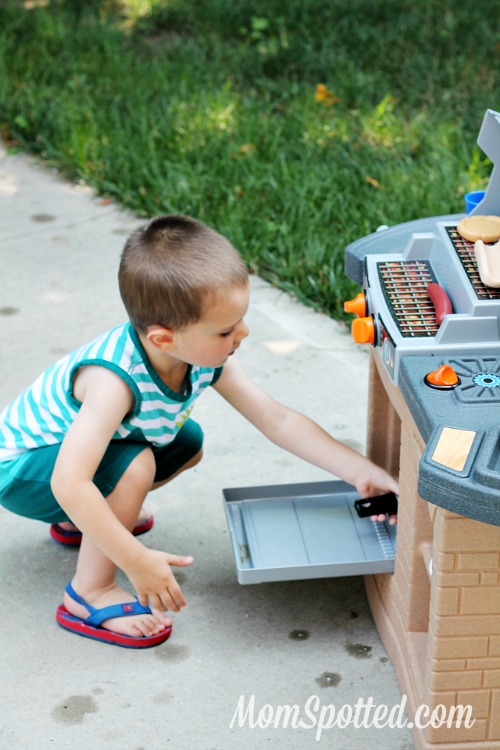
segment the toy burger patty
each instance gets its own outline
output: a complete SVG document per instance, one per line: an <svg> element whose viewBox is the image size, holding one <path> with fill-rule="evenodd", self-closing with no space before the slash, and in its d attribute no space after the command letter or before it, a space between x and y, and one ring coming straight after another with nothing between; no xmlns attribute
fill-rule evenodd
<svg viewBox="0 0 500 750"><path fill-rule="evenodd" d="M495 242L500 239L500 216L484 216L478 215L476 216L468 216L461 220L457 227L458 233L465 239L474 242L481 240L486 243Z"/></svg>

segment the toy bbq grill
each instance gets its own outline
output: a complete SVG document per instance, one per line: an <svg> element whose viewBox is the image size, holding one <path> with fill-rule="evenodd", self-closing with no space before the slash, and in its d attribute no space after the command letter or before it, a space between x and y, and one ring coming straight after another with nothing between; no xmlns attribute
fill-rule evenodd
<svg viewBox="0 0 500 750"><path fill-rule="evenodd" d="M354 490L340 482L224 490L225 504L240 583L343 575L364 574L368 598L380 635L395 667L402 691L408 696L409 714L425 703L428 707L472 705L474 727L413 728L417 750L500 750L500 423L498 407L500 400L500 274L498 286L485 283L475 243L458 232L463 215L418 220L378 232L349 245L346 252L346 273L364 288L348 308L358 316L352 324L355 340L371 344L367 456L400 479L397 537L394 527L357 518L353 510ZM488 109L477 142L494 163L500 165L500 114ZM494 169L484 198L471 215L500 216L500 167ZM487 255L500 248L487 243L481 250Z"/></svg>
<svg viewBox="0 0 500 750"><path fill-rule="evenodd" d="M499 320L500 312L500 290L487 287L480 278L473 243L459 236L456 218L452 221L435 221L431 232L413 232L400 253L373 253L365 256L362 266L362 279L364 293L346 306L359 315L353 323L353 336L360 343L372 343L383 362L392 381L399 384L401 359L411 355L460 354L500 354ZM376 237L374 244L381 244Z"/></svg>

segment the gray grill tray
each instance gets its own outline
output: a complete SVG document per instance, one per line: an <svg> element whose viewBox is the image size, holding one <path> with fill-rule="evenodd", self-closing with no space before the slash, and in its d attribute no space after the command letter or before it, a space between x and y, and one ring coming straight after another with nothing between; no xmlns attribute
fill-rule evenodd
<svg viewBox="0 0 500 750"><path fill-rule="evenodd" d="M358 495L351 485L340 481L321 482L223 489L224 503L236 564L238 581L242 584L394 572L396 528L386 523L374 523L368 518L358 518L353 504Z"/></svg>

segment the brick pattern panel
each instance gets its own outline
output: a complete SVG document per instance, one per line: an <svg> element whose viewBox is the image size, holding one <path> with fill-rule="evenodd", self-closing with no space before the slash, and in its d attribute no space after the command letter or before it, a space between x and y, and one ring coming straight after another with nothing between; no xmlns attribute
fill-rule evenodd
<svg viewBox="0 0 500 750"><path fill-rule="evenodd" d="M443 734L443 729L426 729L426 737L429 742L460 741L477 742L500 741L500 610L500 587L497 582L500 563L500 528L484 524L438 509L434 525L434 546L440 548L434 563L429 617L431 623L432 637L429 641L429 681L433 699L440 703L440 695L449 699L449 690L456 690L456 705L471 705L476 722L473 729Z"/></svg>
<svg viewBox="0 0 500 750"><path fill-rule="evenodd" d="M447 707L472 706L473 728L447 726L413 731L417 750L500 750L500 528L473 521L424 502L418 495L418 473L423 443L399 390L394 388L376 358L372 356L371 377L371 408L369 430L369 456L393 471L399 460L401 489L395 571L393 575L382 575L370 577L378 596L369 595L373 613L393 662L403 691L412 696L412 709L427 703L431 710L440 704ZM418 656L412 644L417 637L421 647ZM428 564L432 556L432 576L428 572ZM383 431L387 438L386 444L379 439Z"/></svg>

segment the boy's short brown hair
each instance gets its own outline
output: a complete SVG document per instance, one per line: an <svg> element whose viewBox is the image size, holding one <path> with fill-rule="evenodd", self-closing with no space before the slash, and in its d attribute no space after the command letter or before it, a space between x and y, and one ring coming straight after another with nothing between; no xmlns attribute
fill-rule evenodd
<svg viewBox="0 0 500 750"><path fill-rule="evenodd" d="M162 325L175 331L201 320L207 303L218 296L248 283L248 271L241 257L228 240L201 222L183 215L167 215L157 217L132 233L124 246L119 269L119 283L120 293L131 322L135 329L143 333L152 325Z"/></svg>

